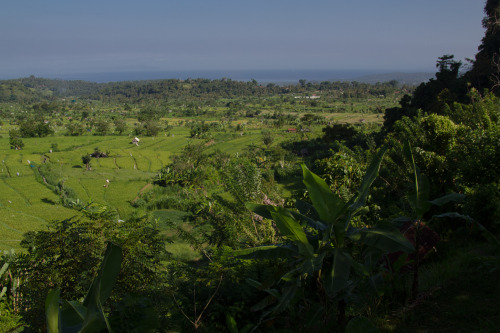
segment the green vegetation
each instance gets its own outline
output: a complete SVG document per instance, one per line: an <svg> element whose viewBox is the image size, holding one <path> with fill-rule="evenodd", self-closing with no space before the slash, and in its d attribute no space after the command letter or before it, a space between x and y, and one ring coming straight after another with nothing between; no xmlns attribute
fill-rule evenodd
<svg viewBox="0 0 500 333"><path fill-rule="evenodd" d="M496 302L500 294L496 283L500 269L500 105L498 85L498 1L486 2L485 36L469 72L461 73L461 63L448 54L438 58L436 78L417 87L401 86L396 82L365 84L354 82L300 82L287 86L259 86L257 82L196 79L105 83L52 80L32 77L0 82L0 251L0 331L61 332L113 330L119 332L380 332L498 331L500 324Z"/></svg>

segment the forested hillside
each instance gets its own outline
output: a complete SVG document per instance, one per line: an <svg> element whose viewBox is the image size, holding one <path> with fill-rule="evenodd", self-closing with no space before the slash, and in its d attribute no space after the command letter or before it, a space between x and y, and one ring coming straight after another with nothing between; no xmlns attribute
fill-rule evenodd
<svg viewBox="0 0 500 333"><path fill-rule="evenodd" d="M317 92L342 93L348 96L371 95L375 96L391 94L398 89L410 89L411 86L400 86L397 81L389 81L384 83L370 84L355 82L340 81L334 82L326 81L319 83L308 82L301 79L297 85L278 85L271 83L264 86L258 84L256 80L245 82L228 79L213 80L205 79L189 79L185 80L171 79L147 81L128 81L104 83L95 83L83 81L74 81L38 78L32 76L27 78L0 81L1 92L0 101L5 102L10 101L29 102L33 100L47 100L68 97L98 100L106 99L111 102L138 102L144 100L189 97L222 98L258 96L291 95L299 93Z"/></svg>
<svg viewBox="0 0 500 333"><path fill-rule="evenodd" d="M468 72L452 54L437 58L435 77L417 87L391 82L371 84L355 82L300 82L286 86L241 81L196 79L98 83L31 78L0 81L0 142L2 190L0 194L0 245L4 252L0 259L0 330L7 332L410 332L497 332L500 328L498 309L500 266L500 175L499 0L488 0L485 9L485 35Z"/></svg>

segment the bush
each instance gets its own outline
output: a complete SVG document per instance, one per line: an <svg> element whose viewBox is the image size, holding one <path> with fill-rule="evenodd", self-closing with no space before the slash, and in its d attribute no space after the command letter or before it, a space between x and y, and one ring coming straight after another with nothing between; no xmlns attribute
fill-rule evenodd
<svg viewBox="0 0 500 333"><path fill-rule="evenodd" d="M82 123L78 122L71 122L67 124L66 125L67 132L66 135L71 136L79 136L83 135L85 131L85 127Z"/></svg>
<svg viewBox="0 0 500 333"><path fill-rule="evenodd" d="M261 191L262 178L260 171L257 166L245 158L237 158L230 161L226 166L222 173L225 184L228 190L238 201L242 203L255 200Z"/></svg>
<svg viewBox="0 0 500 333"><path fill-rule="evenodd" d="M343 150L336 152L332 152L330 157L319 160L316 161L314 167L316 171L327 183L332 190L340 195L345 200L352 196L361 182L366 166L358 161L353 153L344 148Z"/></svg>
<svg viewBox="0 0 500 333"><path fill-rule="evenodd" d="M21 135L19 130L16 130L14 129L9 131L9 141L10 147L11 149L20 150L24 147L24 143L21 139Z"/></svg>
<svg viewBox="0 0 500 333"><path fill-rule="evenodd" d="M302 171L299 164L292 164L292 165L284 167L283 168L279 167L275 168L275 172L274 173L275 179L279 181L286 180L286 179L299 177L302 175Z"/></svg>
<svg viewBox="0 0 500 333"><path fill-rule="evenodd" d="M112 312L131 311L135 303L130 301L130 295L137 295L139 299L152 296L159 286L160 273L165 255L164 242L155 223L142 218L132 219L121 223L101 218L93 221L73 219L52 222L46 231L28 232L24 237L20 245L26 249L26 253L18 255L12 266L13 274L23 280L16 294L23 317L30 326L37 329L45 326L45 299L50 289L60 288L62 299L79 299L85 295L100 266L107 241L111 240L123 248L123 259L119 276L110 299Z"/></svg>
<svg viewBox="0 0 500 333"><path fill-rule="evenodd" d="M21 326L22 317L16 313L12 310L7 302L0 301L0 332L14 332L15 329Z"/></svg>
<svg viewBox="0 0 500 333"><path fill-rule="evenodd" d="M490 183L492 184L478 185L469 191L464 207L464 213L470 216L491 231L495 231L500 229L500 184Z"/></svg>

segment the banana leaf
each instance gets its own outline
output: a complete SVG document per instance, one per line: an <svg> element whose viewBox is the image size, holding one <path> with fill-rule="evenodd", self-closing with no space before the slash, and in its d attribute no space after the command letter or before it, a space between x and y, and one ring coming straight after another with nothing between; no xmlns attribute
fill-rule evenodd
<svg viewBox="0 0 500 333"><path fill-rule="evenodd" d="M313 258L305 259L302 264L300 269L300 273L303 275L305 274L310 275L322 269L323 261L325 257L326 253L327 252L324 252Z"/></svg>
<svg viewBox="0 0 500 333"><path fill-rule="evenodd" d="M257 204L253 203L246 203L245 205L247 209L253 212L258 215L262 216L264 218L268 219L272 219L272 217L270 212L268 209L268 205Z"/></svg>
<svg viewBox="0 0 500 333"><path fill-rule="evenodd" d="M333 255L333 260L330 272L326 273L324 286L328 294L335 296L339 291L343 289L347 286L350 274L351 267L354 262L353 258L346 252L341 249L335 248L331 250Z"/></svg>
<svg viewBox="0 0 500 333"><path fill-rule="evenodd" d="M389 230L382 228L378 228L367 228L357 229L354 233L347 235L350 239L376 249L380 250L385 253L390 253L399 251L408 252L414 252L415 250L413 244L403 236L399 230Z"/></svg>
<svg viewBox="0 0 500 333"><path fill-rule="evenodd" d="M441 206L450 202L460 202L464 200L465 196L464 194L454 193L450 193L434 200L430 201L430 203L434 205Z"/></svg>
<svg viewBox="0 0 500 333"><path fill-rule="evenodd" d="M355 212L359 209L365 205L368 194L369 189L374 181L377 177L379 173L380 166L382 162L384 156L387 150L387 147L382 147L377 153L373 159L366 172L364 176L361 184L357 191L357 194L349 201L348 205L351 212Z"/></svg>
<svg viewBox="0 0 500 333"><path fill-rule="evenodd" d="M98 275L93 281L91 287L85 298L83 305L75 301L63 301L62 311L59 307L60 293L58 289L51 291L46 298L46 314L48 331L52 333L65 332L63 333L81 332L83 333L98 332L106 328L111 333L111 329L102 308L102 304L110 296L120 270L122 258L122 251L120 247L109 242Z"/></svg>
<svg viewBox="0 0 500 333"><path fill-rule="evenodd" d="M428 177L420 173L420 169L418 167L415 163L414 159L409 142L406 142L403 149L404 154L407 160L409 161L412 168L413 186L413 190L408 195L409 202L417 218L421 219L426 212L430 209L431 205L432 204L428 201L430 188Z"/></svg>
<svg viewBox="0 0 500 333"><path fill-rule="evenodd" d="M286 211L293 216L298 220L304 222L313 228L320 230L326 230L326 226L322 223L318 221L313 218L307 216L309 211L299 210L302 214L289 210ZM258 204L254 203L246 203L245 205L247 209L258 215L262 216L264 218L269 219L273 219L271 212L274 206ZM318 214L314 210L313 206L306 203L302 202L304 205L308 205L308 209L312 209L313 216Z"/></svg>
<svg viewBox="0 0 500 333"><path fill-rule="evenodd" d="M110 296L119 273L122 259L122 248L110 242L108 243L101 267L97 277L93 282L91 287L83 303L84 306L89 306L90 298L97 297L90 292L98 289L99 293L98 295L100 303L104 303ZM96 288L98 284L99 288Z"/></svg>
<svg viewBox="0 0 500 333"><path fill-rule="evenodd" d="M311 200L316 211L320 217L320 219L330 225L333 225L344 210L345 203L338 196L334 194L324 180L312 172L302 163L303 177L303 181L309 193Z"/></svg>
<svg viewBox="0 0 500 333"><path fill-rule="evenodd" d="M274 207L272 206L268 208L271 210L271 214L275 222L277 227L283 236L293 242L298 248L300 254L309 258L314 258L314 248L309 242L303 228L301 226L293 217L287 210L281 207Z"/></svg>
<svg viewBox="0 0 500 333"><path fill-rule="evenodd" d="M62 327L64 327L64 333L73 333L80 332L87 312L87 308L86 308L80 303L76 301L69 301L63 300L62 308L61 311Z"/></svg>
<svg viewBox="0 0 500 333"><path fill-rule="evenodd" d="M327 230L327 226L323 223L319 221L320 218L313 206L308 203L301 200L297 200L295 206L299 211L299 213L294 211L290 211L293 216L298 220L317 230L323 231Z"/></svg>
<svg viewBox="0 0 500 333"><path fill-rule="evenodd" d="M250 248L238 250L232 252L233 255L243 259L275 259L290 258L298 256L299 254L297 247L288 243L287 245L277 245L261 246Z"/></svg>
<svg viewBox="0 0 500 333"><path fill-rule="evenodd" d="M60 291L59 289L55 289L50 291L46 298L45 305L46 312L47 330L48 333L59 333L61 325L60 324L60 316L59 307Z"/></svg>
<svg viewBox="0 0 500 333"><path fill-rule="evenodd" d="M226 313L226 325L230 333L238 333L238 330L236 320L228 313Z"/></svg>
<svg viewBox="0 0 500 333"><path fill-rule="evenodd" d="M112 243L108 243L108 244L98 276L93 282L90 290L85 299L83 304L87 307L87 312L83 323L81 332L96 332L105 328L111 331L111 328L103 311L102 305L110 296L119 273L122 259L122 249Z"/></svg>
<svg viewBox="0 0 500 333"><path fill-rule="evenodd" d="M302 200L297 199L295 203L295 206L301 214L309 216L314 219L318 220L321 218L320 217L317 212L313 205L309 204L309 203Z"/></svg>
<svg viewBox="0 0 500 333"><path fill-rule="evenodd" d="M281 296L278 301L278 303L275 308L274 306L273 312L275 313L279 313L283 311L289 306L296 294L298 290L298 288L297 284L291 284L287 284L283 289L282 295Z"/></svg>

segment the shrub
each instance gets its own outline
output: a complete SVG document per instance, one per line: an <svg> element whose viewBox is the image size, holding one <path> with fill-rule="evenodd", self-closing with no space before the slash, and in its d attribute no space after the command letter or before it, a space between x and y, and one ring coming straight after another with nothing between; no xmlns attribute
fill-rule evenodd
<svg viewBox="0 0 500 333"><path fill-rule="evenodd" d="M82 123L78 122L71 122L67 124L66 123L67 135L72 136L79 136L83 135L85 131L85 127Z"/></svg>
<svg viewBox="0 0 500 333"><path fill-rule="evenodd" d="M121 306L110 308L125 312L123 301L127 295L136 295L140 297L150 297L159 286L159 277L165 252L164 243L156 224L143 218L138 218L119 223L101 218L93 221L72 218L67 220L50 222L47 230L27 233L20 244L26 249L26 253L18 255L13 265L13 274L21 278L21 284L18 290L19 307L22 311L23 317L32 328L44 327L45 321L44 310L46 297L50 289L60 288L62 299L79 299L86 294L87 290L99 268L107 240L111 240L123 248L123 257L121 269L110 301Z"/></svg>
<svg viewBox="0 0 500 333"><path fill-rule="evenodd" d="M21 139L21 135L19 130L16 130L14 129L9 131L9 141L10 147L11 149L20 150L24 147L24 143Z"/></svg>
<svg viewBox="0 0 500 333"><path fill-rule="evenodd" d="M493 183L490 184L478 185L471 189L469 191L464 207L464 213L469 215L481 224L491 231L500 230L500 185Z"/></svg>
<svg viewBox="0 0 500 333"><path fill-rule="evenodd" d="M239 202L243 203L247 201L255 200L260 193L262 181L261 173L257 166L245 158L237 158L230 161L222 172L224 181L227 189Z"/></svg>

